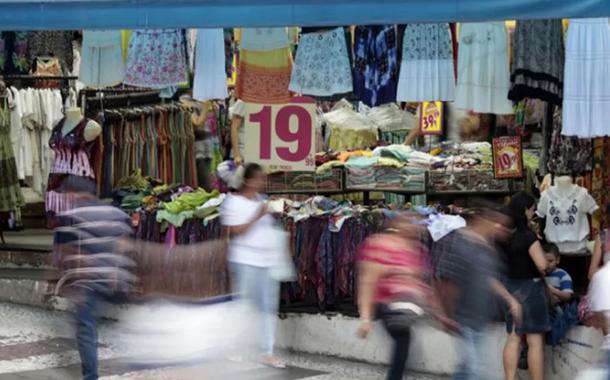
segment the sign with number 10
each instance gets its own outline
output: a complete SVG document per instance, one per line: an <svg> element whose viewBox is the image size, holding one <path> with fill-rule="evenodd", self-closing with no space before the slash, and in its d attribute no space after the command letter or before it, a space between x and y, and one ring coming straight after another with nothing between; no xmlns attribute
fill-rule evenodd
<svg viewBox="0 0 610 380"><path fill-rule="evenodd" d="M292 103L271 105L246 103L244 126L245 132L245 147L244 158L246 162L256 162L266 167L270 170L293 171L315 171L315 143L314 122L316 115L316 107L314 99L306 97L293 98Z"/></svg>
<svg viewBox="0 0 610 380"><path fill-rule="evenodd" d="M523 158L521 140L519 136L493 138L493 152L494 174L496 178L519 178L523 177Z"/></svg>

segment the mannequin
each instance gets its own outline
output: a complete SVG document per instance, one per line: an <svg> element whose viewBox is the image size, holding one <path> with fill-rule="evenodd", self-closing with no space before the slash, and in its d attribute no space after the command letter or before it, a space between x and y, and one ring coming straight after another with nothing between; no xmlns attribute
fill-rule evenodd
<svg viewBox="0 0 610 380"><path fill-rule="evenodd" d="M590 231L589 218L598 208L597 204L586 188L576 185L571 176L560 176L555 178L554 185L549 187L542 193L537 212L541 218L546 218L545 235L548 241L556 244L563 255L586 253L586 244Z"/></svg>
<svg viewBox="0 0 610 380"><path fill-rule="evenodd" d="M68 108L65 113L65 119L64 123L62 127L62 136L66 136L83 120L83 116L80 108L74 107L72 108ZM87 142L91 142L101 135L102 129L100 125L93 120L89 120L85 128L84 133L84 137Z"/></svg>
<svg viewBox="0 0 610 380"><path fill-rule="evenodd" d="M555 179L555 186L554 186L557 193L564 197L565 197L569 196L571 191L573 191L575 186L574 184L571 176L560 176Z"/></svg>

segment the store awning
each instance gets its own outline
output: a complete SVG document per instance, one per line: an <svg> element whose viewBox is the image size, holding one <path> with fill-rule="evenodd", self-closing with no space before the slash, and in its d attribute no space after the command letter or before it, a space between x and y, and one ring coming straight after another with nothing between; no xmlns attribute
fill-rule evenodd
<svg viewBox="0 0 610 380"><path fill-rule="evenodd" d="M304 26L405 23L410 22L475 21L518 19L589 17L610 17L610 0L604 0L46 0L0 0L0 30L28 30L112 28L153 28L283 26L291 25Z"/></svg>

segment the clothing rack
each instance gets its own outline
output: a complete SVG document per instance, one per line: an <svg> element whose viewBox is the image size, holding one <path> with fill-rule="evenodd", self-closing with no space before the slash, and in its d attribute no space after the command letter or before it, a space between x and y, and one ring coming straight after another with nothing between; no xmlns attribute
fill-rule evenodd
<svg viewBox="0 0 610 380"><path fill-rule="evenodd" d="M21 82L33 82L46 81L50 80L63 82L64 84L68 84L64 87L69 87L71 81L75 81L79 78L76 76L52 76L30 75L0 75L0 79L4 81L9 85L17 83L24 84Z"/></svg>
<svg viewBox="0 0 610 380"><path fill-rule="evenodd" d="M117 108L144 105L158 104L161 100L159 91L146 91L136 90L132 92L111 90L107 90L95 91L96 96L90 97L85 95L92 90L82 90L79 99L82 107L88 115L94 115L106 108ZM110 95L106 96L107 93L115 94L119 95Z"/></svg>

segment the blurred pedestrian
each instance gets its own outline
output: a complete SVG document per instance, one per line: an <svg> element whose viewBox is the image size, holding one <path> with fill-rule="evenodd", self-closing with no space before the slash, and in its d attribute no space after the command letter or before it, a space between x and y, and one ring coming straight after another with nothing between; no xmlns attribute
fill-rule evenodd
<svg viewBox="0 0 610 380"><path fill-rule="evenodd" d="M590 286L588 294L591 304L591 310L594 314L593 321L595 321L595 327L599 328L605 334L604 342L602 347L605 353L605 356L607 379L610 380L610 293L610 265L606 263L603 267L596 272L593 277Z"/></svg>
<svg viewBox="0 0 610 380"><path fill-rule="evenodd" d="M502 284L499 280L500 260L495 245L508 237L510 218L500 211L485 207L480 207L469 218L468 227L456 230L437 242L433 243L432 249L435 253L438 261L435 271L435 287L448 316L456 321L459 326L460 347L457 351L462 354L461 362L453 376L454 380L481 380L485 378L483 373L484 365L483 337L486 329L492 321L496 310L495 297L500 297L507 306L516 322L521 318L521 306Z"/></svg>
<svg viewBox="0 0 610 380"><path fill-rule="evenodd" d="M279 281L272 276L272 269L280 259L277 252L278 244L274 224L274 220L268 212L266 203L261 194L265 189L266 183L266 178L262 168L257 164L251 163L240 169L242 178L234 182L233 187L239 190L227 196L222 206L221 212L222 224L229 239L229 259L233 273L234 289L244 300L250 306L259 312L261 320L261 333L260 348L262 356L261 363L276 368L285 368L285 363L273 354L278 309L279 305Z"/></svg>
<svg viewBox="0 0 610 380"><path fill-rule="evenodd" d="M512 197L509 207L515 229L512 234L506 252L509 277L507 286L512 295L516 297L523 307L523 317L520 325L516 324L507 314L507 340L504 350L503 357L506 380L515 380L519 361L522 337L525 336L528 348L527 361L532 380L542 380L544 376L544 334L550 329L549 302L546 295L546 288L544 279L548 264L544 251L538 237L531 227L531 222L535 214L536 201L533 197L525 193L519 193Z"/></svg>
<svg viewBox="0 0 610 380"><path fill-rule="evenodd" d="M372 319L380 319L387 331L394 341L393 356L387 376L388 380L402 380L408 356L412 325L424 316L427 310L436 306L432 292L428 284L424 281L428 273L427 257L420 243L423 228L404 216L400 216L392 221L384 232L369 237L360 248L358 266L358 303L361 321L358 333L363 338L367 337L371 329Z"/></svg>
<svg viewBox="0 0 610 380"><path fill-rule="evenodd" d="M80 189L72 194L75 200L76 208L58 215L59 226L54 232L54 254L62 275L55 291L65 295L74 303L75 311L77 347L80 355L83 380L95 380L99 379L97 350L98 340L98 309L103 302L122 302L136 280L131 270L134 263L123 254L125 247L129 246L129 238L133 232L129 216L117 208L104 204L94 196L95 190L89 183L74 183L74 188Z"/></svg>

